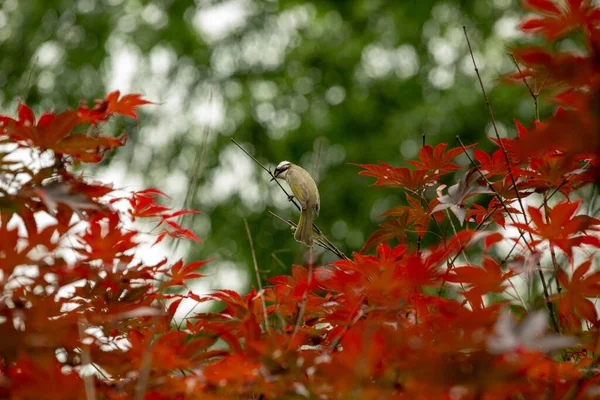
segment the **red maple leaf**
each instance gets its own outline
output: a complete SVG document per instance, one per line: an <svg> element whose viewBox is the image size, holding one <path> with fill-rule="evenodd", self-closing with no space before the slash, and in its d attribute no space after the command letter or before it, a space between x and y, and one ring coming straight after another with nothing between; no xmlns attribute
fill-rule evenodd
<svg viewBox="0 0 600 400"><path fill-rule="evenodd" d="M514 275L514 271L503 272L499 262L489 257L484 257L482 267L474 266L463 266L454 268L446 275L445 279L450 282L466 284L468 289L463 292L465 296L472 304L475 303L480 309L483 305L482 296L488 293L500 293L504 291L504 281Z"/></svg>
<svg viewBox="0 0 600 400"><path fill-rule="evenodd" d="M473 203L467 214L466 220L468 221L474 217L477 224L483 224L485 220L489 221L490 219L502 227L505 228L505 220L504 213L507 211L513 214L520 214L521 212L515 208L510 206L513 200L507 200L505 197L504 203L506 206L506 211L503 205L494 197L489 203L487 208L475 203Z"/></svg>
<svg viewBox="0 0 600 400"><path fill-rule="evenodd" d="M534 71L533 76L538 81L542 80L544 88L561 88L588 87L592 85L597 88L598 82L598 70L596 66L594 58L583 55L566 52L555 53L539 47L527 47L513 50L514 57L531 71ZM525 79L530 76L524 75Z"/></svg>
<svg viewBox="0 0 600 400"><path fill-rule="evenodd" d="M600 152L600 135L598 135L598 123L586 112L566 110L559 107L552 119L542 122L535 122L531 129L527 129L515 119L518 134L516 138L503 138L499 140L495 138L489 138L500 146L500 142L507 151L514 166L522 163L532 157L543 157L550 152L554 153L558 152L570 155L584 155L588 158L592 158Z"/></svg>
<svg viewBox="0 0 600 400"><path fill-rule="evenodd" d="M600 247L600 240L598 237L585 235L586 232L590 230L596 231L600 230L597 226L600 226L600 220L586 215L581 215L573 216L581 203L581 199L573 202L564 201L549 209L548 216L549 222L545 220L540 209L532 206L527 207L531 220L529 224L521 223L515 223L512 225L542 238L534 241L530 245L536 245L543 240L548 240L551 245L559 248L572 258L572 251L573 247L578 247L584 244L592 245L596 247Z"/></svg>
<svg viewBox="0 0 600 400"><path fill-rule="evenodd" d="M120 91L116 90L108 94L105 99L99 99L95 100L93 109L89 109L85 104L86 103L81 104L77 110L77 114L82 121L94 124L105 120L111 116L111 114L119 114L137 118L136 110L139 106L147 104L155 104L155 103L142 99L142 94L130 94L120 97Z"/></svg>
<svg viewBox="0 0 600 400"><path fill-rule="evenodd" d="M354 164L364 169L364 171L360 171L359 175L376 177L377 181L373 185L385 187L400 187L412 190L416 190L437 179L439 175L437 174L430 174L426 171L422 170L414 170L412 171L405 167L401 167L395 168L379 160L380 165L368 164Z"/></svg>
<svg viewBox="0 0 600 400"><path fill-rule="evenodd" d="M361 254L378 244L387 242L395 238L397 239L400 244L405 243L406 232L409 222L409 213L405 213L397 218L392 218L378 225L380 228L371 235L360 251Z"/></svg>
<svg viewBox="0 0 600 400"><path fill-rule="evenodd" d="M177 286L185 286L185 281L202 277L207 275L196 272L199 269L212 260L212 259L204 260L190 263L184 266L183 260L180 260L172 266L167 273L168 279L161 285L160 290L164 289L168 287Z"/></svg>
<svg viewBox="0 0 600 400"><path fill-rule="evenodd" d="M137 119L137 115L135 111L137 107L146 104L155 104L151 102L143 99L142 99L140 94L130 94L120 97L120 91L116 90L108 94L106 98L107 106L107 111L118 114L129 116Z"/></svg>
<svg viewBox="0 0 600 400"><path fill-rule="evenodd" d="M583 170L579 170L579 161L572 155L567 155L560 153L552 153L548 152L544 156L532 158L527 169L519 171L519 177L526 180L522 183L521 187L525 189L535 189L536 192L543 192L552 189L558 188L566 197L572 190L576 189L591 180L591 176L579 172L583 172Z"/></svg>
<svg viewBox="0 0 600 400"><path fill-rule="evenodd" d="M553 296L552 299L558 299L557 305L560 314L564 317L568 317L574 310L580 317L584 318L592 323L596 323L598 319L595 304L587 298L596 298L600 296L600 270L586 276L591 266L591 259L584 262L576 268L570 280L564 270L558 270L556 275L559 283L562 285L563 291L559 294Z"/></svg>
<svg viewBox="0 0 600 400"><path fill-rule="evenodd" d="M0 116L0 131L18 142L22 142L27 146L35 146L43 150L52 150L58 154L67 154L80 161L94 163L101 161L105 152L111 149L125 144L128 135L124 134L116 138L103 136L95 137L80 133L73 134L74 129L79 125L84 122L75 110L67 110L59 114L51 113L43 114L37 122L31 108L21 103L18 109L18 121L6 116Z"/></svg>
<svg viewBox="0 0 600 400"><path fill-rule="evenodd" d="M508 166L506 162L506 158L502 149L496 150L491 156L487 153L478 149L474 149L474 155L475 159L480 162L479 169L489 179L495 176L500 176L505 177L508 173Z"/></svg>
<svg viewBox="0 0 600 400"><path fill-rule="evenodd" d="M412 196L406 194L406 199L410 206L399 206L391 209L383 214L382 214L377 217L399 217L407 215L408 219L407 224L413 226L418 234L422 238L427 231L427 229L432 218L440 222L444 219L444 214L442 211L431 214L431 212L439 203L438 199L434 198L428 205L426 210L422 205L420 201Z"/></svg>
<svg viewBox="0 0 600 400"><path fill-rule="evenodd" d="M462 153L465 149L458 147L444 152L449 144L441 143L434 148L429 145L422 146L419 152L418 157L420 161L406 161L421 170L440 175L448 173L460 168L459 166L451 162L449 162ZM475 146L475 144L471 145L465 148L470 148Z"/></svg>
<svg viewBox="0 0 600 400"><path fill-rule="evenodd" d="M542 15L541 17L534 17L526 19L521 25L522 31L538 32L542 33L550 42L576 29L580 28L593 27L600 22L600 9L591 5L591 0L567 0L563 7L559 7L554 1L548 0L523 0L524 7Z"/></svg>

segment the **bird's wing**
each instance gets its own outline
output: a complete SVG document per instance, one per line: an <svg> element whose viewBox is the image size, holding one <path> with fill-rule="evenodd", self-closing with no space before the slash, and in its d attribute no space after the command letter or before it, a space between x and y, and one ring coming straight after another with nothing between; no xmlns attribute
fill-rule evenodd
<svg viewBox="0 0 600 400"><path fill-rule="evenodd" d="M300 184L296 184L290 183L289 185L295 198L298 200L302 208L305 209L307 206L307 200L308 196L306 192L306 190L304 186Z"/></svg>
<svg viewBox="0 0 600 400"><path fill-rule="evenodd" d="M304 209L307 207L308 193L304 183L302 185L303 178L300 173L302 171L289 170L286 176L286 180L294 196L299 202L302 208Z"/></svg>

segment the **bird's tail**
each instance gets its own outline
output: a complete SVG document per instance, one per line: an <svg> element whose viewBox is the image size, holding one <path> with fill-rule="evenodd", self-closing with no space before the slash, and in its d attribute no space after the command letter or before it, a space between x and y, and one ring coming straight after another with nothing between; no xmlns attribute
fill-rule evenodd
<svg viewBox="0 0 600 400"><path fill-rule="evenodd" d="M313 242L312 224L313 216L313 210L310 206L305 209L302 209L301 212L294 236L295 240L299 242L303 243L312 248Z"/></svg>

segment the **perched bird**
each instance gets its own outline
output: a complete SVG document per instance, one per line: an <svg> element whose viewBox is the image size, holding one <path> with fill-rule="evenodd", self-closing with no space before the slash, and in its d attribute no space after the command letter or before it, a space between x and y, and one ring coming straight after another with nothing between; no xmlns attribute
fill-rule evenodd
<svg viewBox="0 0 600 400"><path fill-rule="evenodd" d="M274 172L274 178L285 180L289 186L294 196L299 202L301 209L300 218L295 231L294 237L296 241L303 243L312 248L313 242L312 224L314 216L314 211L318 214L320 207L320 201L318 189L315 182L309 173L304 169L288 161L282 161L276 168Z"/></svg>

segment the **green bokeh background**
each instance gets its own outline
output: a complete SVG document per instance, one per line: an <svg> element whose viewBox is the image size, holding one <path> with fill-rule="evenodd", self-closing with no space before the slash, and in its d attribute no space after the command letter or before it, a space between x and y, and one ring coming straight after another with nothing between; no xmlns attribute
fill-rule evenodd
<svg viewBox="0 0 600 400"><path fill-rule="evenodd" d="M345 254L359 250L381 220L374 217L405 200L400 190L368 188L373 179L357 176L359 168L349 163L376 163L378 159L396 166L406 166L403 160L416 157L424 134L428 144L447 142L454 146L456 134L466 143L480 142L484 148L492 148L485 138L490 132L489 118L470 59L462 28L467 28L502 135L514 134L512 119L531 120L534 106L522 87L497 86L495 77L513 68L506 46L523 40L515 27L523 12L515 0L476 1L295 0L157 0L4 0L0 7L0 109L12 115L21 99L38 111L76 106L81 99L100 98L113 89L140 94L161 104L144 107L138 120L121 119L104 127L107 132L129 131L131 142L87 173L113 178L131 190L154 186L174 197L171 205L202 210L204 215L183 218L182 224L194 230L203 240L202 246L182 245L176 250L190 259L218 257L212 271L217 275L224 264L244 274L226 276L212 286L228 285L228 280L241 279L247 286L255 278L243 218L250 224L262 277L288 272L293 263L302 263L304 248L295 242L286 226L267 213L269 209L290 220L298 216L281 192L256 165L229 141L233 137L269 167L284 159L300 164L316 176L323 205L317 224ZM323 263L336 258L330 254L321 254Z"/></svg>

